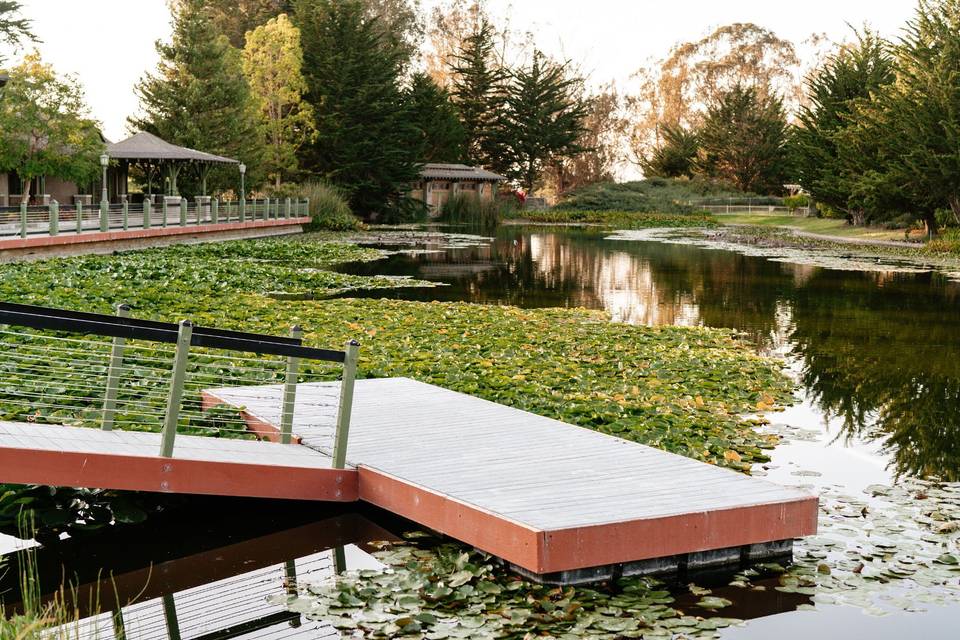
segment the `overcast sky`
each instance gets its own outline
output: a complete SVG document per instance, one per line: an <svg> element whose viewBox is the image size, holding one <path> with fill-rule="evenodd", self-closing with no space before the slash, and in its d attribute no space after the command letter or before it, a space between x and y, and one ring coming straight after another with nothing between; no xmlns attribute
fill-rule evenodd
<svg viewBox="0 0 960 640"><path fill-rule="evenodd" d="M663 56L674 43L701 37L715 27L734 22L753 22L775 31L781 37L800 42L816 31L838 41L850 34L848 24L859 26L866 22L886 36L896 36L903 23L912 15L917 0L806 0L802 2L774 0L513 0L489 0L488 5L500 21L508 18L513 30L533 32L538 46L550 54L575 60L597 85L613 79L626 88L630 74L650 59ZM103 124L105 135L113 141L126 137L126 117L138 109L133 87L140 76L158 63L153 41L170 37L170 17L165 0L22 0L25 15L33 20L42 56L60 71L78 74L95 118ZM437 0L422 0L426 8L437 4Z"/></svg>

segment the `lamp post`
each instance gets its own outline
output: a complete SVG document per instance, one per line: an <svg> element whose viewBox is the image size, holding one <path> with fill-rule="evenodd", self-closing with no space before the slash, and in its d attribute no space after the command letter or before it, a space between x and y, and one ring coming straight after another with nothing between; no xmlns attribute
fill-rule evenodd
<svg viewBox="0 0 960 640"><path fill-rule="evenodd" d="M110 158L108 154L104 153L100 155L100 162L102 169L102 187L100 207L100 228L101 232L106 232L109 227L109 220L108 216L109 210L107 182L107 170Z"/></svg>
<svg viewBox="0 0 960 640"><path fill-rule="evenodd" d="M241 201L245 200L245 179L246 165L242 162L239 166L239 170L241 179L240 196Z"/></svg>

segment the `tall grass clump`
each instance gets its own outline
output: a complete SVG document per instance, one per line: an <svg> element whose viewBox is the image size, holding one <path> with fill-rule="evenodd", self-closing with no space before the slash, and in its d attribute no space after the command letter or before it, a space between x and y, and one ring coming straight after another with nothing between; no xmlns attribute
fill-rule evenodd
<svg viewBox="0 0 960 640"><path fill-rule="evenodd" d="M481 199L476 194L466 193L461 193L449 197L441 206L438 221L454 224L466 224L487 227L495 226L507 217L511 217L514 207L510 202L496 199Z"/></svg>
<svg viewBox="0 0 960 640"><path fill-rule="evenodd" d="M318 180L305 182L298 187L298 196L309 200L309 206L312 219L312 228L317 229L341 231L357 229L360 223L358 219L353 215L346 198L341 189L327 182Z"/></svg>

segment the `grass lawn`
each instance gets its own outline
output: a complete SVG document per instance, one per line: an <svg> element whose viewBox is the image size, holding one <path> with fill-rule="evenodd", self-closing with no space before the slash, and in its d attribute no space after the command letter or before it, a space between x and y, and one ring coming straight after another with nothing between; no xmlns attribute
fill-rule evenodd
<svg viewBox="0 0 960 640"><path fill-rule="evenodd" d="M770 227L777 227L788 228L803 232L833 236L848 239L855 239L871 241L904 241L904 229L885 229L877 227L864 227L847 224L846 220L785 215L744 214L714 214L715 219L722 224L731 225L735 224ZM913 230L913 240L923 236L923 232L919 230Z"/></svg>

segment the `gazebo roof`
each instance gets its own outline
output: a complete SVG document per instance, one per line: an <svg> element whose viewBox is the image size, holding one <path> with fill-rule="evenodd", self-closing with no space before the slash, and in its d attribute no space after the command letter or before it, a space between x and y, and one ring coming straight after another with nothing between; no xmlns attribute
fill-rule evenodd
<svg viewBox="0 0 960 640"><path fill-rule="evenodd" d="M113 159L136 160L171 161L189 161L205 163L232 164L239 164L237 160L171 144L156 136L147 132L141 131L122 141L107 145L107 154Z"/></svg>
<svg viewBox="0 0 960 640"><path fill-rule="evenodd" d="M473 167L461 164L439 163L426 163L421 170L420 177L428 179L469 180L482 181L506 181L505 177L478 167Z"/></svg>

